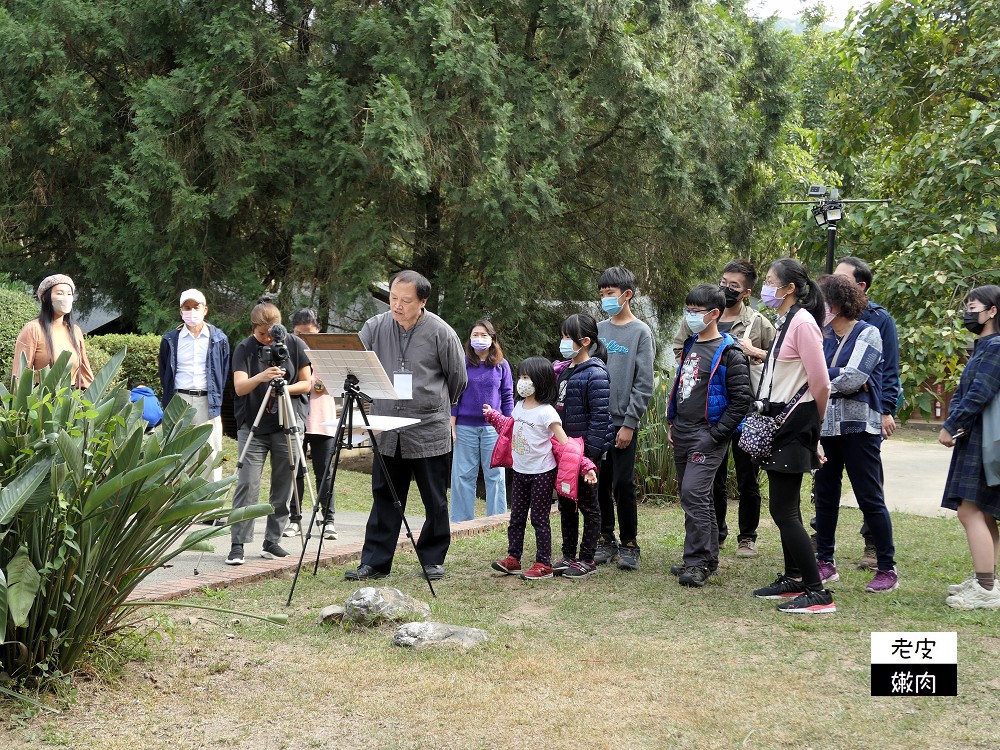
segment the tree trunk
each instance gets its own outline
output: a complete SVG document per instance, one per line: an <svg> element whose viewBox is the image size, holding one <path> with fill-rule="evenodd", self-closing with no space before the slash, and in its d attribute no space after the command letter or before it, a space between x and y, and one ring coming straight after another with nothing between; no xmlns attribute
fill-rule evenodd
<svg viewBox="0 0 1000 750"><path fill-rule="evenodd" d="M439 188L435 185L431 190L418 197L413 261L413 269L423 275L431 282L432 288L426 307L429 311L437 313L439 308L438 291L439 274L444 262L444 249L442 245L440 206L441 201Z"/></svg>

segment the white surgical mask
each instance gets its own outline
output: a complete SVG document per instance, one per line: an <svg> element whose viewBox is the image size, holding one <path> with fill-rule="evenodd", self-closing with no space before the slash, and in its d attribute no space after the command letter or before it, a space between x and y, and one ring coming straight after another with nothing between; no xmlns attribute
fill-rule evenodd
<svg viewBox="0 0 1000 750"><path fill-rule="evenodd" d="M532 381L523 379L519 379L517 383L517 389L518 393L523 399L533 395L535 392L535 388Z"/></svg>
<svg viewBox="0 0 1000 750"><path fill-rule="evenodd" d="M64 315L71 312L73 305L73 298L66 296L67 297L52 298L51 302L54 310Z"/></svg>
<svg viewBox="0 0 1000 750"><path fill-rule="evenodd" d="M195 327L201 324L204 319L204 313L198 310L183 310L181 314L183 322L190 327Z"/></svg>

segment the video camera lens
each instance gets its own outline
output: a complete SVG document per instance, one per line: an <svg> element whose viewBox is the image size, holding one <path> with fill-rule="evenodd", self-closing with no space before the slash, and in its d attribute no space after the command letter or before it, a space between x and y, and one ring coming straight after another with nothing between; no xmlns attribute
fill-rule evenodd
<svg viewBox="0 0 1000 750"><path fill-rule="evenodd" d="M273 340L272 344L260 347L260 357L261 361L270 366L281 366L289 357L289 350L285 342L287 335L287 329L279 323L272 326L269 330L269 334Z"/></svg>

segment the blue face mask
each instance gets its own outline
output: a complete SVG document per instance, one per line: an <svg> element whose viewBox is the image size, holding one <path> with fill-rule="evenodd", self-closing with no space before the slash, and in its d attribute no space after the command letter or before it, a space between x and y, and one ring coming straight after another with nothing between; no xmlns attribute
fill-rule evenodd
<svg viewBox="0 0 1000 750"><path fill-rule="evenodd" d="M560 352L567 360L572 358L581 350L578 348L574 348L574 342L564 338L560 343Z"/></svg>
<svg viewBox="0 0 1000 750"><path fill-rule="evenodd" d="M704 316L708 313L700 313L684 312L685 320L691 331L695 334L701 333L708 325L704 320Z"/></svg>
<svg viewBox="0 0 1000 750"><path fill-rule="evenodd" d="M624 308L618 301L624 294L624 292L616 298L608 297L602 298L601 303L602 309L609 315L613 316L619 313Z"/></svg>

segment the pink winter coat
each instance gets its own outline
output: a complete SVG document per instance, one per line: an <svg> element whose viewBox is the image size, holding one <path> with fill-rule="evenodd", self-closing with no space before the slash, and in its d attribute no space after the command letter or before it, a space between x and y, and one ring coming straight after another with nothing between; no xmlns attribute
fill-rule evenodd
<svg viewBox="0 0 1000 750"><path fill-rule="evenodd" d="M596 465L584 455L584 443L582 438L568 438L567 444L560 444L554 436L551 441L557 464L556 490L559 495L576 501L578 496L578 488L580 476L592 470L596 471ZM512 442L514 419L491 409L484 417L497 431L498 439L491 457L491 468L512 468Z"/></svg>

